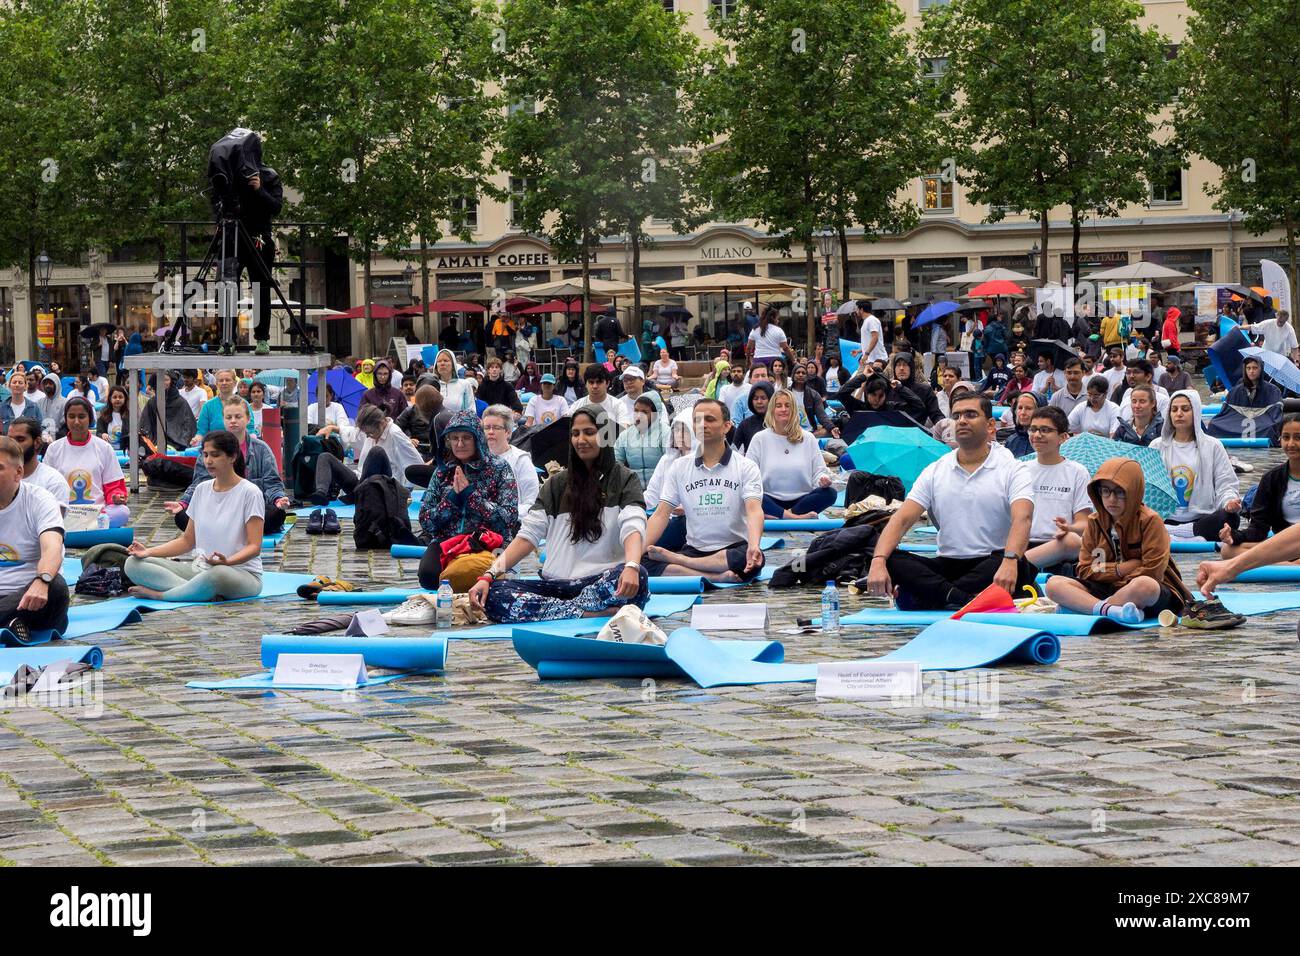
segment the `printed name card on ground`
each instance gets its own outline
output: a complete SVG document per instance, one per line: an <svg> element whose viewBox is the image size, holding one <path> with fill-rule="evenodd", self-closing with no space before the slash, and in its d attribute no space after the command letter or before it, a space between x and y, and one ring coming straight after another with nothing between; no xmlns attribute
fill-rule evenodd
<svg viewBox="0 0 1300 956"><path fill-rule="evenodd" d="M376 636L387 633L389 629L381 611L373 609L356 612L345 631L345 636Z"/></svg>
<svg viewBox="0 0 1300 956"><path fill-rule="evenodd" d="M272 682L278 686L293 686L298 685L320 688L353 689L365 683L368 679L362 654L280 654L277 659Z"/></svg>
<svg viewBox="0 0 1300 956"><path fill-rule="evenodd" d="M922 693L921 672L918 662L868 662L840 662L822 663L818 665L815 693L817 698L853 700L875 700L918 697Z"/></svg>
<svg viewBox="0 0 1300 956"><path fill-rule="evenodd" d="M691 627L697 630L760 630L765 628L767 619L767 604L752 603L750 604L699 604L692 607Z"/></svg>

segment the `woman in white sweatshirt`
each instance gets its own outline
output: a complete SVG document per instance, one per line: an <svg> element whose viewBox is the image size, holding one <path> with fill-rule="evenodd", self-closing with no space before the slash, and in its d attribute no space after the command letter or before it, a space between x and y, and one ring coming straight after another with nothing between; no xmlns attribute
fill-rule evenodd
<svg viewBox="0 0 1300 956"><path fill-rule="evenodd" d="M765 428L753 435L746 455L758 465L763 478L763 511L770 517L780 519L808 519L818 517L820 512L834 504L836 495L816 438L800 427L795 396L789 390L781 389L775 393L766 413Z"/></svg>
<svg viewBox="0 0 1300 956"><path fill-rule="evenodd" d="M477 379L468 374L462 378L458 377L459 368L451 351L444 349L438 352L432 369L437 380L436 385L443 396L443 410L476 412L476 396Z"/></svg>
<svg viewBox="0 0 1300 956"><path fill-rule="evenodd" d="M1234 531L1238 529L1241 505L1239 481L1226 450L1220 441L1201 430L1201 400L1195 390L1179 390L1172 395L1160 437L1154 440L1150 447L1159 452L1168 471L1178 505L1177 510L1165 520L1167 525L1177 526L1190 524L1194 536L1210 541L1218 540L1225 525Z"/></svg>

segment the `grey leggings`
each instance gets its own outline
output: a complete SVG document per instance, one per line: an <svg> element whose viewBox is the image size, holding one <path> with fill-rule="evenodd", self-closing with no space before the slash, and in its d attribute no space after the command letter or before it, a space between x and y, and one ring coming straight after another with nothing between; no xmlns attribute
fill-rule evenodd
<svg viewBox="0 0 1300 956"><path fill-rule="evenodd" d="M239 567L218 566L197 572L190 560L176 561L155 557L147 558L127 557L123 572L135 584L163 592L161 600L182 602L224 600L253 597L261 593L262 585L261 576Z"/></svg>

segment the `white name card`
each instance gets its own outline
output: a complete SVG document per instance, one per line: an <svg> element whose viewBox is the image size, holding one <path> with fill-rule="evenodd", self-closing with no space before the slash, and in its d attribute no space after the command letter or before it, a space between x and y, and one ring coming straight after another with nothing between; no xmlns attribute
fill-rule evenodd
<svg viewBox="0 0 1300 956"><path fill-rule="evenodd" d="M691 626L698 630L710 629L717 630L761 630L766 626L767 614L767 604L698 604L692 607Z"/></svg>
<svg viewBox="0 0 1300 956"><path fill-rule="evenodd" d="M286 687L331 688L349 689L358 687L368 679L362 654L295 654L289 653L278 655L272 683L276 686Z"/></svg>
<svg viewBox="0 0 1300 956"><path fill-rule="evenodd" d="M833 662L818 664L815 697L854 700L876 700L900 697L909 698L920 696L922 689L919 662Z"/></svg>
<svg viewBox="0 0 1300 956"><path fill-rule="evenodd" d="M355 613L345 632L345 636L376 636L387 633L389 629L381 611L374 609L367 609Z"/></svg>

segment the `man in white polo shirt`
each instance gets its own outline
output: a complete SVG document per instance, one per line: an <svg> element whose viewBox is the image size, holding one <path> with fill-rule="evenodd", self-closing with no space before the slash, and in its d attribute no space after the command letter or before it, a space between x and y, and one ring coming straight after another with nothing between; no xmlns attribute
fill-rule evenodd
<svg viewBox="0 0 1300 956"><path fill-rule="evenodd" d="M716 582L736 582L752 580L760 571L765 560L760 546L764 517L762 506L762 478L757 465L729 446L728 437L732 424L726 407L718 400L702 399L692 408L696 437L701 444L697 456L686 455L671 464L661 487L659 504L648 522L644 566L649 575L702 575ZM686 544L680 553L671 552L656 546L675 509L679 507L685 512Z"/></svg>
<svg viewBox="0 0 1300 956"><path fill-rule="evenodd" d="M25 642L33 631L54 630L64 633L68 626L69 589L60 572L64 555L64 524L59 504L50 493L33 483L23 480L24 456L20 446L9 437L0 437L0 628L7 628Z"/></svg>
<svg viewBox="0 0 1300 956"><path fill-rule="evenodd" d="M926 467L913 485L902 507L891 518L876 543L867 583L869 593L880 596L895 595L899 609L959 609L992 583L1015 595L1022 585L1032 583L1038 570L1024 558L1034 511L1032 476L1013 455L995 441L991 402L984 396L966 395L953 400L951 414L957 448ZM927 511L938 530L938 555L932 558L896 550L901 539Z"/></svg>

